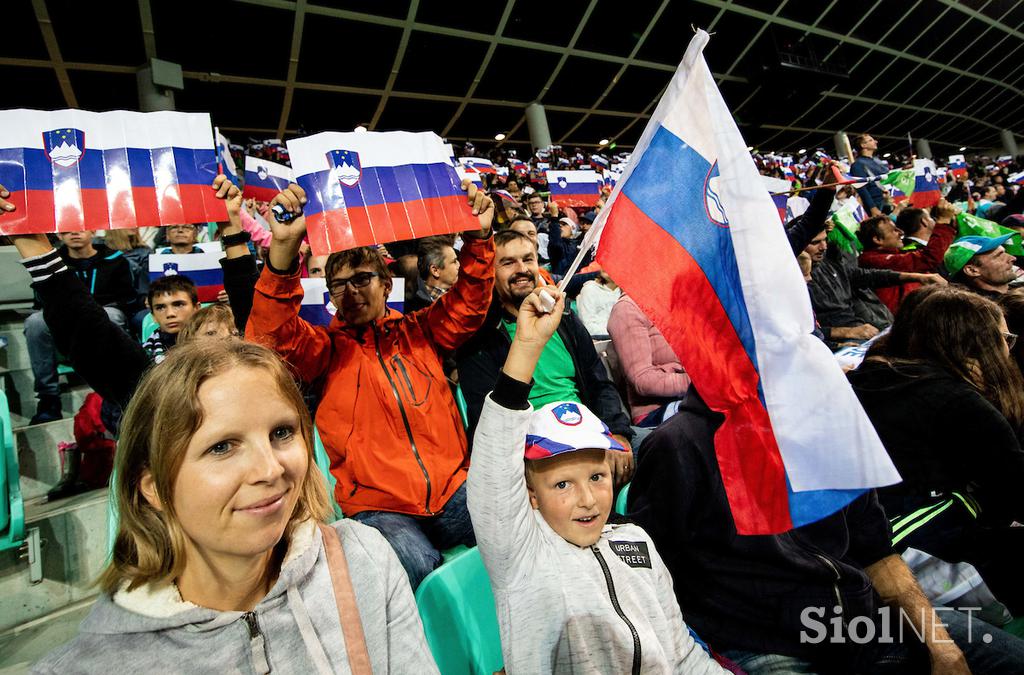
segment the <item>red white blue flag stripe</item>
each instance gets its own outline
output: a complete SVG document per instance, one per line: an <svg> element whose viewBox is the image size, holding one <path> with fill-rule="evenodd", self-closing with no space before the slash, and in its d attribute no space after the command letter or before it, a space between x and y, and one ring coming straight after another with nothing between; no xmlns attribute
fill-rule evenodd
<svg viewBox="0 0 1024 675"><path fill-rule="evenodd" d="M210 187L217 172L213 135L208 114L168 112L142 113L119 111L96 113L77 110L45 111L20 109L0 111L0 181L10 192L16 211L2 218L2 234L10 234L139 227L227 220L224 201L216 199Z"/></svg>
<svg viewBox="0 0 1024 675"><path fill-rule="evenodd" d="M482 174L487 173L496 174L497 170L493 163L489 160L483 158L473 157L461 157L458 161L463 166L467 168L472 169Z"/></svg>
<svg viewBox="0 0 1024 675"><path fill-rule="evenodd" d="M705 402L726 417L715 435L716 454L738 534L774 534L823 518L849 503L868 488L899 482L899 475L828 348L812 334L813 319L807 290L770 198L702 55L708 34L699 30L638 144L626 172L587 237L600 237L597 260L644 310L672 346Z"/></svg>
<svg viewBox="0 0 1024 675"><path fill-rule="evenodd" d="M290 167L267 160L246 155L244 173L245 183L243 193L244 197L268 202L292 182L292 173Z"/></svg>
<svg viewBox="0 0 1024 675"><path fill-rule="evenodd" d="M355 247L479 228L467 204L447 148L436 134L403 132L325 132L316 135L287 141L295 181L305 190L308 201L304 208L311 248L316 256Z"/></svg>
<svg viewBox="0 0 1024 675"><path fill-rule="evenodd" d="M592 207L597 203L604 180L595 170L570 170L568 171L547 171L547 177L548 185L552 199L561 207Z"/></svg>
<svg viewBox="0 0 1024 675"><path fill-rule="evenodd" d="M914 159L915 179L914 191L909 200L911 205L915 208L930 208L936 205L941 198L941 194L938 182L938 175L934 161L926 159Z"/></svg>

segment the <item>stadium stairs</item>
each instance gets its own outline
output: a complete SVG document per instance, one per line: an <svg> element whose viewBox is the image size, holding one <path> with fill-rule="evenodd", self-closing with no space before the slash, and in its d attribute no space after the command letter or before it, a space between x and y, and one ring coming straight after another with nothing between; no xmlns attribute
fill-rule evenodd
<svg viewBox="0 0 1024 675"><path fill-rule="evenodd" d="M58 645L72 638L98 592L92 584L107 559L107 490L97 490L48 503L46 495L62 478L58 442L73 442L73 416L91 389L71 373L61 376L63 420L31 426L27 424L35 409L32 374L23 329L24 320L32 309L27 277L23 280L6 279L15 271L7 260L0 260L0 344L6 339L6 347L0 349L0 384L11 412L2 422L11 426L19 466L18 475L6 477L19 483L24 509L24 535L15 536L10 548L0 551L0 675L27 672L30 664ZM4 480L4 500L15 490Z"/></svg>

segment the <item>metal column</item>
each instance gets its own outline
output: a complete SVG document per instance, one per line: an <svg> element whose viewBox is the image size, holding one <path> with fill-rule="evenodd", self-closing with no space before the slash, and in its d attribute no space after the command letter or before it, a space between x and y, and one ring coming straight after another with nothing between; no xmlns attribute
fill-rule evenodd
<svg viewBox="0 0 1024 675"><path fill-rule="evenodd" d="M532 146L536 149L548 147L552 144L544 107L541 103L534 102L527 106L525 112L529 134Z"/></svg>

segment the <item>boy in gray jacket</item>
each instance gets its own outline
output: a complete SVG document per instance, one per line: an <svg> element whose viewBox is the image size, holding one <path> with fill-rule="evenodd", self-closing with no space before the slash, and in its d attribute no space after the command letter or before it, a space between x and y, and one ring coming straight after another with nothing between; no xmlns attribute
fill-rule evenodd
<svg viewBox="0 0 1024 675"><path fill-rule="evenodd" d="M647 533L633 524L606 525L612 504L612 481L606 453L623 450L598 418L579 402L550 403L535 413L528 402L532 377L546 342L557 328L565 299L554 287L545 290L557 299L553 311L545 312L537 290L520 305L517 330L504 366L492 393L486 399L477 429L467 485L468 504L481 555L492 582L507 673L726 673L692 638L682 619L669 574Z"/></svg>

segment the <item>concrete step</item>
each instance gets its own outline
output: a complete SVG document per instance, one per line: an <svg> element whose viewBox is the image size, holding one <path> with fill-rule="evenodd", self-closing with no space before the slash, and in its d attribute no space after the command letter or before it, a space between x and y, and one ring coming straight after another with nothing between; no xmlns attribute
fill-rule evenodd
<svg viewBox="0 0 1024 675"><path fill-rule="evenodd" d="M17 417L12 420L16 427L27 425L30 418L35 414L37 405L34 389L34 378L31 370L20 369L4 373L5 391L11 411L24 419L23 425ZM77 412L85 398L93 390L75 375L61 376L61 391L62 409L65 417L72 416Z"/></svg>
<svg viewBox="0 0 1024 675"><path fill-rule="evenodd" d="M77 635L80 624L91 609L95 599L92 597L76 602L47 615L0 633L0 675L23 675L29 673L31 666L55 648L71 640Z"/></svg>
<svg viewBox="0 0 1024 675"><path fill-rule="evenodd" d="M94 491L48 504L26 505L26 529L39 528L41 541L42 582L31 584L28 564L15 550L0 552L0 634L96 596L97 590L93 584L107 562L107 489ZM5 646L0 653L8 651Z"/></svg>
<svg viewBox="0 0 1024 675"><path fill-rule="evenodd" d="M61 420L31 426L15 427L15 441L18 451L20 482L23 497L26 502L43 497L60 481L62 468L58 442L74 442L73 419L69 416Z"/></svg>

